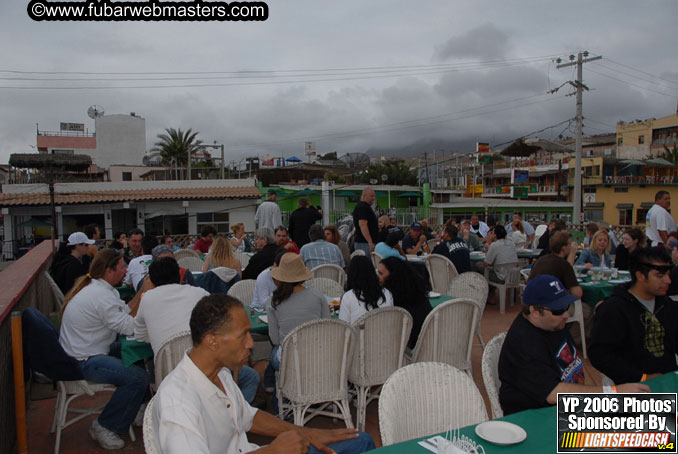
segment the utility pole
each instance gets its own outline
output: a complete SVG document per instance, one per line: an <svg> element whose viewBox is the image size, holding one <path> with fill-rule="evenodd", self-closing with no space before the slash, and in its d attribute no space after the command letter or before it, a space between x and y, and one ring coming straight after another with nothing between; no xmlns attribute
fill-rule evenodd
<svg viewBox="0 0 678 454"><path fill-rule="evenodd" d="M583 108L582 104L583 90L590 90L587 86L583 84L583 63L589 62L602 59L602 56L588 58L588 51L577 53L577 60L574 62L574 55L569 55L570 63L559 64L562 60L559 57L556 61L558 69L576 65L577 67L577 80L568 82L576 89L576 119L577 123L575 156L574 209L573 224L583 224L582 207L582 175L581 171L582 149Z"/></svg>

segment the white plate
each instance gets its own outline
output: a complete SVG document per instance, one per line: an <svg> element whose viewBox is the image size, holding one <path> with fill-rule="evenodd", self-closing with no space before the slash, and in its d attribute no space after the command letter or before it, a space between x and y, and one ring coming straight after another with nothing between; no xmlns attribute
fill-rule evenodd
<svg viewBox="0 0 678 454"><path fill-rule="evenodd" d="M478 436L485 440L498 445L508 445L520 443L526 439L527 433L520 426L504 421L495 420L493 421L487 421L476 426L475 431Z"/></svg>
<svg viewBox="0 0 678 454"><path fill-rule="evenodd" d="M429 298L436 298L441 296L441 294L436 292L429 292L428 295Z"/></svg>
<svg viewBox="0 0 678 454"><path fill-rule="evenodd" d="M613 284L621 284L625 283L630 282L630 279L612 279L608 281L610 282L608 283Z"/></svg>

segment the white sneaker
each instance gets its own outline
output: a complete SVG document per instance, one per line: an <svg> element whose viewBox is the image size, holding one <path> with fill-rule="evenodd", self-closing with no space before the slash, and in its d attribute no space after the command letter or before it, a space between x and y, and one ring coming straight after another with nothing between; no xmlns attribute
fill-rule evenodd
<svg viewBox="0 0 678 454"><path fill-rule="evenodd" d="M147 407L147 403L142 403L137 413L133 422L134 426L138 427L142 427L145 411Z"/></svg>
<svg viewBox="0 0 678 454"><path fill-rule="evenodd" d="M98 419L95 419L92 423L89 429L89 433L92 438L93 439L98 442L101 447L108 450L114 450L121 449L125 446L125 442L115 433L105 428L99 424Z"/></svg>

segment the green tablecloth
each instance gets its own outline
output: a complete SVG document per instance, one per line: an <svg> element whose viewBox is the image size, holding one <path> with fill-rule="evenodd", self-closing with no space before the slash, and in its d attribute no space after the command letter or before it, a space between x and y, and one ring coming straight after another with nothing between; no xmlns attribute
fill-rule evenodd
<svg viewBox="0 0 678 454"><path fill-rule="evenodd" d="M518 444L507 446L496 445L481 439L475 433L475 425L462 428L460 432L478 443L482 444L487 454L502 453L556 453L557 446L556 406L520 412L499 419L521 426L527 433L526 440ZM369 451L376 454L429 454L430 452L416 443L428 436ZM647 381L652 391L658 393L673 393L678 391L678 374L671 372Z"/></svg>
<svg viewBox="0 0 678 454"><path fill-rule="evenodd" d="M148 358L152 358L154 354L150 343L140 342L133 339L127 339L127 336L120 336L121 348L121 358L125 366L128 367L140 360Z"/></svg>
<svg viewBox="0 0 678 454"><path fill-rule="evenodd" d="M583 292L582 301L587 304L593 307L600 301L606 298L612 294L615 286L624 284L612 284L607 281L600 281L597 283L592 283L591 277L587 277L579 284L582 288Z"/></svg>
<svg viewBox="0 0 678 454"><path fill-rule="evenodd" d="M529 259L530 262L535 259L538 258L541 251L540 249L525 249L517 251L517 255L519 259ZM472 262L482 262L485 260L486 254L477 252L473 252L469 255Z"/></svg>

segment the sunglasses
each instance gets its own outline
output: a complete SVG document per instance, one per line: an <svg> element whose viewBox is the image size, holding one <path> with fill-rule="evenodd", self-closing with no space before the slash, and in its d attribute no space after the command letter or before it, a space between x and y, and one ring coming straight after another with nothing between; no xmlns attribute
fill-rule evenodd
<svg viewBox="0 0 678 454"><path fill-rule="evenodd" d="M665 274L671 271L673 266L671 265L660 265L645 263L641 263L641 267L642 266L653 269L657 271L662 274Z"/></svg>
<svg viewBox="0 0 678 454"><path fill-rule="evenodd" d="M552 315L557 316L562 316L564 313L569 311L571 305L569 305L566 308L558 310L553 310L545 307L544 309L545 309L552 313Z"/></svg>

